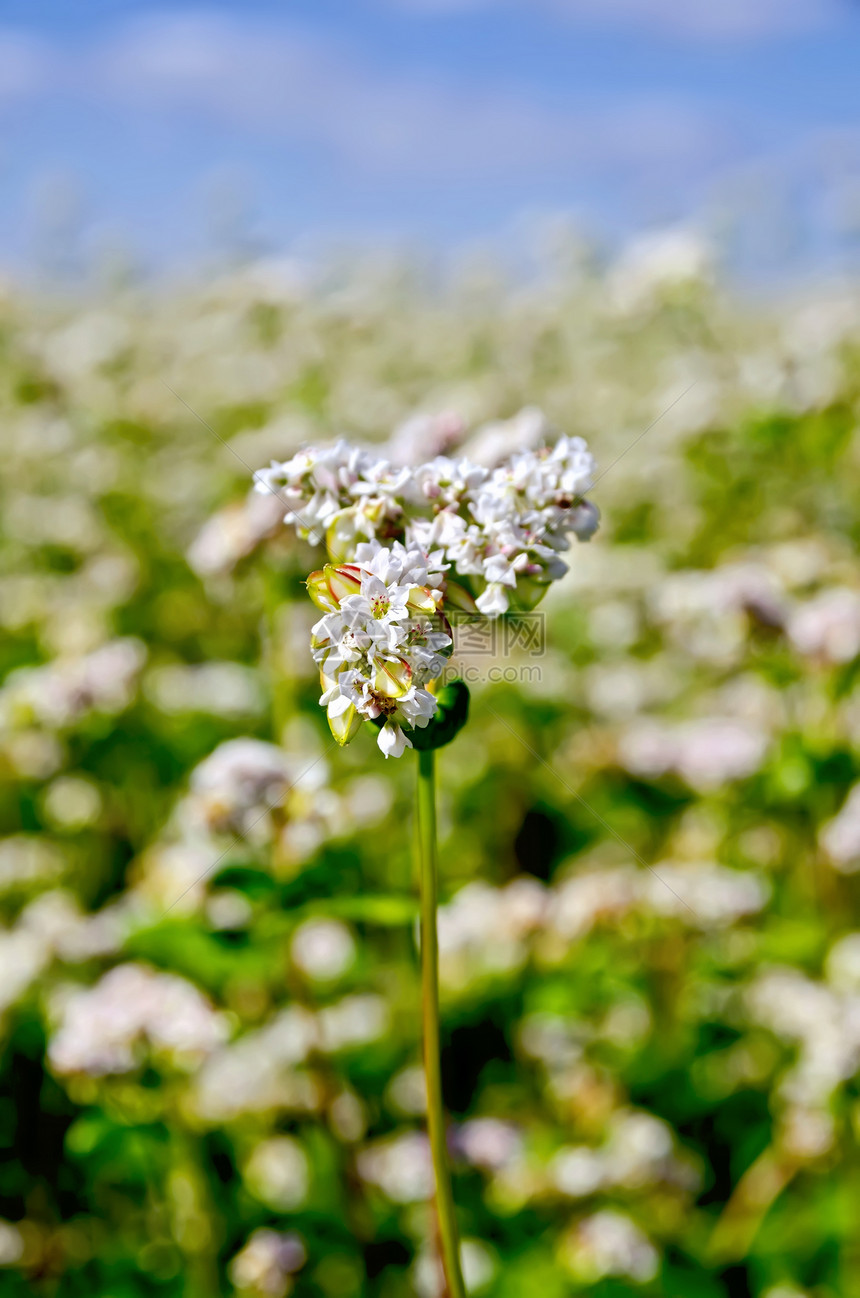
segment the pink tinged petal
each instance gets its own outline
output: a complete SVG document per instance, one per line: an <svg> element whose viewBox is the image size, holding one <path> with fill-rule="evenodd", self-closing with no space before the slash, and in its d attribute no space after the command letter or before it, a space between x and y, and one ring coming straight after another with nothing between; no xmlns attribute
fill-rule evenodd
<svg viewBox="0 0 860 1298"><path fill-rule="evenodd" d="M387 660L378 665L373 682L373 688L378 694L391 698L400 698L408 692L412 679L412 670L408 663L400 658L392 661Z"/></svg>
<svg viewBox="0 0 860 1298"><path fill-rule="evenodd" d="M323 571L326 579L328 593L337 608L341 601L351 595L358 594L361 588L361 569L354 565L345 564L338 567L331 565L326 565Z"/></svg>
<svg viewBox="0 0 860 1298"><path fill-rule="evenodd" d="M398 726L389 721L379 731L377 742L379 747L386 759L390 756L400 757L407 747L412 748L412 743Z"/></svg>

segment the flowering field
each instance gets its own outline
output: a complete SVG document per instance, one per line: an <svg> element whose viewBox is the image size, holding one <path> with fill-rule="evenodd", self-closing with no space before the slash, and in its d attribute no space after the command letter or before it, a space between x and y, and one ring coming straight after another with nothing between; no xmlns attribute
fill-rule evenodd
<svg viewBox="0 0 860 1298"><path fill-rule="evenodd" d="M723 286L705 247L679 235L636 245L608 268L561 246L528 284L475 265L441 288L416 269L381 264L311 276L286 263L258 264L171 291L125 287L68 300L7 288L0 300L0 817L0 1144L0 1295L75 1298L352 1296L442 1298L422 1067L412 835L415 754L385 761L369 725L344 749L331 740L308 641L318 617L303 582L321 560L271 493L249 493L252 470L341 435L402 467L446 453L490 468L518 451L581 435L593 451L600 531L565 555L570 571L532 612L460 630L452 662L471 690L470 722L439 756L443 1082L466 1286L485 1297L840 1298L860 1291L856 1222L860 1107L860 647L860 430L860 296L824 288L775 305L741 302Z"/></svg>

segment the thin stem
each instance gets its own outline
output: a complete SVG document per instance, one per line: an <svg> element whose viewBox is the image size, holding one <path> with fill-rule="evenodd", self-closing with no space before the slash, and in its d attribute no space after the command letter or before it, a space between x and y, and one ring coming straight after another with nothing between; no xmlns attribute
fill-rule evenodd
<svg viewBox="0 0 860 1298"><path fill-rule="evenodd" d="M465 1289L460 1266L458 1232L447 1155L445 1121L442 1100L438 971L438 942L436 920L437 894L437 864L434 751L418 751L417 816L417 836L421 897L421 951L424 1057L427 1097L427 1121L436 1185L436 1201L441 1251L449 1298L465 1298Z"/></svg>

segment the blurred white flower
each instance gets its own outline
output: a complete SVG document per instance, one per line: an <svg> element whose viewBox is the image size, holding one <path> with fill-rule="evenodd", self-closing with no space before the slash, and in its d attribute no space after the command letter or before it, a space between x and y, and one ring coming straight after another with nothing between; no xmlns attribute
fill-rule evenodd
<svg viewBox="0 0 860 1298"><path fill-rule="evenodd" d="M696 1188L698 1177L691 1163L680 1158L674 1152L671 1127L649 1113L621 1110L612 1115L605 1143L595 1148L580 1146L560 1150L553 1159L549 1169L551 1182L561 1193L573 1198L586 1197L598 1191L615 1188L638 1189L651 1184L678 1185L684 1188Z"/></svg>
<svg viewBox="0 0 860 1298"><path fill-rule="evenodd" d="M555 890L549 916L549 926L566 938L580 936L601 921L611 920L636 909L676 917L690 924L719 927L762 909L770 894L769 884L758 875L709 863L660 861L648 870L632 867L582 871L561 882Z"/></svg>
<svg viewBox="0 0 860 1298"><path fill-rule="evenodd" d="M460 1261L466 1293L479 1293L491 1283L497 1272L498 1268L495 1256L486 1244L478 1240L464 1238L460 1244ZM413 1268L415 1292L420 1298L445 1298L447 1288L441 1263L436 1253L425 1249L420 1250Z"/></svg>
<svg viewBox="0 0 860 1298"><path fill-rule="evenodd" d="M715 253L702 234L691 228L675 227L641 235L630 242L618 257L608 277L607 292L613 308L624 313L638 313L652 310L663 302L708 286L713 278Z"/></svg>
<svg viewBox="0 0 860 1298"><path fill-rule="evenodd" d="M43 800L44 810L47 818L56 828L73 832L95 824L98 820L102 809L102 801L98 787L91 781L79 776L64 776L55 780L45 789Z"/></svg>
<svg viewBox="0 0 860 1298"><path fill-rule="evenodd" d="M774 968L760 975L747 991L746 1002L752 1019L799 1047L796 1061L787 1068L778 1084L778 1095L790 1105L802 1109L826 1108L834 1091L860 1069L860 995L852 989L840 990L811 980L797 969ZM838 954L835 959L834 973L838 970Z"/></svg>
<svg viewBox="0 0 860 1298"><path fill-rule="evenodd" d="M386 1100L397 1112L411 1116L417 1116L425 1113L427 1100L426 1089L426 1081L423 1068L418 1065L403 1068L393 1076L386 1090Z"/></svg>
<svg viewBox="0 0 860 1298"><path fill-rule="evenodd" d="M820 833L820 843L828 859L835 868L846 875L860 870L860 783L853 786L837 816L825 823Z"/></svg>
<svg viewBox="0 0 860 1298"><path fill-rule="evenodd" d="M767 734L751 721L727 717L710 717L672 725L644 722L632 726L620 737L619 750L621 762L633 774L652 778L674 771L694 788L707 792L733 780L746 778L757 771L762 764L769 742Z"/></svg>
<svg viewBox="0 0 860 1298"><path fill-rule="evenodd" d="M463 419L455 411L443 411L436 414L414 414L400 424L395 429L387 445L387 451L394 465L414 465L437 456L446 455L456 448L462 440L466 431Z"/></svg>
<svg viewBox="0 0 860 1298"><path fill-rule="evenodd" d="M146 1046L169 1055L181 1066L185 1061L198 1061L217 1047L227 1037L227 1023L193 985L178 976L159 972L138 964L118 965L91 988L70 990L59 1003L59 1026L49 1042L48 1056L52 1067L60 1074L82 1072L97 1075L126 1072L136 1067Z"/></svg>
<svg viewBox="0 0 860 1298"><path fill-rule="evenodd" d="M544 413L535 407L525 407L510 419L492 421L479 427L468 438L463 448L464 454L479 465L494 467L515 454L524 451L534 451L551 440L553 430ZM431 458L425 454L422 458Z"/></svg>
<svg viewBox="0 0 860 1298"><path fill-rule="evenodd" d="M805 603L798 606L790 615L787 628L790 640L800 653L834 664L850 662L860 654L860 592L846 587L836 587L821 592Z"/></svg>
<svg viewBox="0 0 860 1298"><path fill-rule="evenodd" d="M264 705L264 693L259 673L256 669L234 662L209 662L195 664L168 664L152 668L146 677L145 686L147 696L158 710L168 715L200 713L239 719L260 714Z"/></svg>
<svg viewBox="0 0 860 1298"><path fill-rule="evenodd" d="M24 1253L24 1240L21 1232L16 1225L0 1218L0 1267L14 1266L21 1259Z"/></svg>
<svg viewBox="0 0 860 1298"><path fill-rule="evenodd" d="M111 642L82 657L57 660L44 666L18 669L9 674L0 692L0 725L26 725L34 721L49 728L61 729L73 725L90 712L114 715L128 707L134 696L138 677L146 658L146 649L139 640L127 638Z"/></svg>
<svg viewBox="0 0 860 1298"><path fill-rule="evenodd" d="M230 573L241 560L249 556L265 540L277 534L283 522L283 507L277 495L252 491L244 502L227 506L210 518L199 532L188 551L187 557L190 566L202 578Z"/></svg>
<svg viewBox="0 0 860 1298"><path fill-rule="evenodd" d="M245 835L270 811L283 805L290 788L301 773L282 749L265 741L248 738L236 738L221 744L193 770L190 781L191 801L186 803L181 814L193 824L200 822L213 832ZM318 770L307 777L316 785L325 773Z"/></svg>
<svg viewBox="0 0 860 1298"><path fill-rule="evenodd" d="M38 935L28 931L24 926L19 925L16 929L0 931L0 1013L6 1012L28 989L36 978L40 975L50 959L50 948Z"/></svg>
<svg viewBox="0 0 860 1298"><path fill-rule="evenodd" d="M211 1053L195 1076L192 1092L192 1105L203 1119L210 1122L228 1121L241 1114L274 1110L315 1111L320 1098L312 1078L299 1069L319 1043L317 1022L310 1012L296 1005L281 1011L266 1025L248 1032Z"/></svg>
<svg viewBox="0 0 860 1298"><path fill-rule="evenodd" d="M860 932L854 932L846 935L835 942L828 952L825 968L828 982L836 989L840 991L860 992Z"/></svg>
<svg viewBox="0 0 860 1298"><path fill-rule="evenodd" d="M354 1048L376 1040L385 1035L390 1023L390 1011L388 1003L383 997L371 994L349 996L320 1010L318 1018L321 1045L323 1049L334 1052Z"/></svg>
<svg viewBox="0 0 860 1298"><path fill-rule="evenodd" d="M359 1153L357 1161L358 1172L363 1180L379 1188L393 1203L423 1202L434 1193L435 1183L430 1148L427 1138L422 1132L408 1132L374 1142Z"/></svg>
<svg viewBox="0 0 860 1298"><path fill-rule="evenodd" d="M254 1231L240 1251L232 1260L229 1267L230 1280L239 1292L250 1292L263 1298L285 1298L292 1286L292 1277L306 1262L306 1252L300 1237L294 1232L279 1232L265 1228Z"/></svg>
<svg viewBox="0 0 860 1298"><path fill-rule="evenodd" d="M35 884L51 883L62 875L66 867L65 857L57 847L41 836L19 834L0 839L0 893L18 886L25 887Z"/></svg>
<svg viewBox="0 0 860 1298"><path fill-rule="evenodd" d="M456 1146L466 1159L475 1166L491 1171L497 1171L519 1158L523 1148L523 1136L514 1124L489 1117L471 1119L461 1125L455 1133Z"/></svg>
<svg viewBox="0 0 860 1298"><path fill-rule="evenodd" d="M328 1110L329 1119L332 1130L340 1140L351 1144L363 1138L367 1129L368 1121L365 1106L354 1091L344 1090L330 1102Z"/></svg>
<svg viewBox="0 0 860 1298"><path fill-rule="evenodd" d="M252 1194L271 1208L285 1212L296 1208L303 1203L308 1193L310 1170L306 1153L297 1139L286 1135L279 1135L264 1141L257 1145L244 1168L244 1180Z"/></svg>
<svg viewBox="0 0 860 1298"><path fill-rule="evenodd" d="M355 942L348 928L341 922L329 919L311 919L299 926L292 939L291 948L292 958L297 967L311 979L325 982L338 979L355 960L356 952Z"/></svg>
<svg viewBox="0 0 860 1298"><path fill-rule="evenodd" d="M577 1279L585 1283L594 1283L608 1276L626 1277L637 1283L648 1283L658 1272L659 1258L656 1250L646 1236L629 1217L615 1210L606 1209L584 1218L568 1232L562 1247L562 1261Z"/></svg>

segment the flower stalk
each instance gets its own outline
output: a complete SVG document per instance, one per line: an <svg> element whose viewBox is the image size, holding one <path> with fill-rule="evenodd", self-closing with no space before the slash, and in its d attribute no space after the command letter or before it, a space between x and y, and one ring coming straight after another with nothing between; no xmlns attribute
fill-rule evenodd
<svg viewBox="0 0 860 1298"><path fill-rule="evenodd" d="M438 964L437 905L437 859L434 750L418 751L417 806L417 850L421 896L420 921L424 1061L427 1097L427 1125L434 1169L440 1248L447 1285L448 1298L465 1298L465 1288L461 1272L459 1242L447 1152L445 1117L442 1100Z"/></svg>

